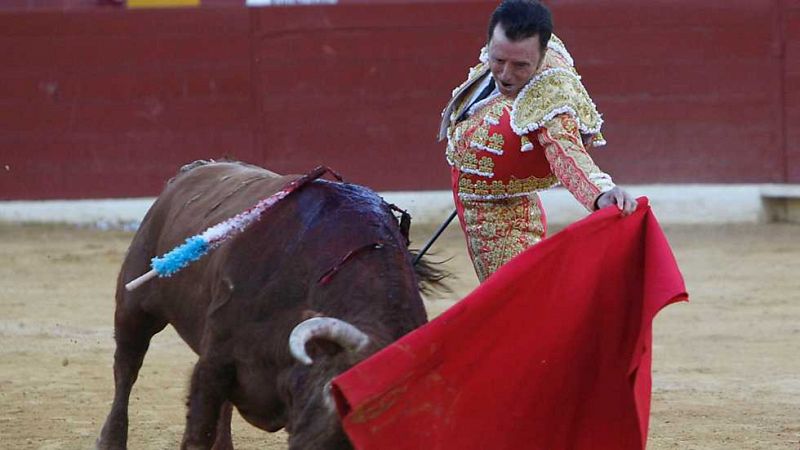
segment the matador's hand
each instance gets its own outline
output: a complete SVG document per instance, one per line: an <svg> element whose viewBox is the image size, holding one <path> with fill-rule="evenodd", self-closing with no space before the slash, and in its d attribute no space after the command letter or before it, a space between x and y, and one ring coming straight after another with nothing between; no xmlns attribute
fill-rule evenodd
<svg viewBox="0 0 800 450"><path fill-rule="evenodd" d="M626 216L629 215L635 211L638 205L636 199L624 190L615 186L615 187L599 196L596 203L598 209L611 205L616 205L620 210L622 214Z"/></svg>

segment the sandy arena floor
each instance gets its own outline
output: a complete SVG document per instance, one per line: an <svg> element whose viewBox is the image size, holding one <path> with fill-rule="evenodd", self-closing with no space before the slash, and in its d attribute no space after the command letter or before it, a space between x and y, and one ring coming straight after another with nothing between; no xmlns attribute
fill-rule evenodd
<svg viewBox="0 0 800 450"><path fill-rule="evenodd" d="M775 224L766 226L674 227L666 229L686 279L692 303L669 306L655 321L654 380L650 449L800 449L800 225ZM132 233L79 229L63 226L0 226L0 449L91 449L110 406L113 390L113 295L115 278ZM132 449L177 449L184 425L184 394L195 357L170 328L155 337L132 395L129 443ZM431 318L473 289L477 283L466 257L460 230L452 226L435 248L440 257L453 257L446 267L458 276L448 297L428 303ZM260 432L235 416L234 441L240 449L285 449L285 435ZM420 245L430 234L431 228L416 228L414 241Z"/></svg>

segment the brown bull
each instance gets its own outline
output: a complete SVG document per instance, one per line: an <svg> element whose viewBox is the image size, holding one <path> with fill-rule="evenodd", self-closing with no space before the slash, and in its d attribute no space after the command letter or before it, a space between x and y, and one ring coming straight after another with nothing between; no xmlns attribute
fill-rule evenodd
<svg viewBox="0 0 800 450"><path fill-rule="evenodd" d="M193 372L188 398L188 413L182 448L232 448L230 429L232 404L248 422L266 431L288 430L290 449L342 449L351 448L339 424L329 392L331 378L427 321L406 239L388 205L373 192L360 186L319 180L306 185L275 205L256 223L203 258L169 278L155 279L128 293L123 285L148 270L151 258L163 254L187 238L242 211L280 189L297 176L281 176L257 167L231 162L226 163L196 163L185 167L166 187L147 214L131 244L119 275L116 297L115 328L116 349L114 365L115 397L97 444L100 449L126 448L129 396L152 337L170 323L199 357Z"/></svg>

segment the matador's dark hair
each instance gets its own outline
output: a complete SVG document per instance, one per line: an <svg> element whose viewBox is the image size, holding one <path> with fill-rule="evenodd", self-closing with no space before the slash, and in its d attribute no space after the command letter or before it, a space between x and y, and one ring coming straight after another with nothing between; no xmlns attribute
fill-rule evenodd
<svg viewBox="0 0 800 450"><path fill-rule="evenodd" d="M491 40L495 27L499 23L505 31L506 37L511 41L517 41L537 35L542 49L546 48L553 31L552 15L548 8L536 0L503 0L492 14L489 22L487 42Z"/></svg>

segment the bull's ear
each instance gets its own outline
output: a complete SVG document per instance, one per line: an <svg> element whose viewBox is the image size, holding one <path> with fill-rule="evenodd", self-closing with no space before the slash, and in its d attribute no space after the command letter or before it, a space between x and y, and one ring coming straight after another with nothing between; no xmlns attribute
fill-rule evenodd
<svg viewBox="0 0 800 450"><path fill-rule="evenodd" d="M212 314L227 303L231 298L235 289L235 286L231 278L227 275L223 275L213 288L212 297L212 301L209 307L208 315Z"/></svg>

